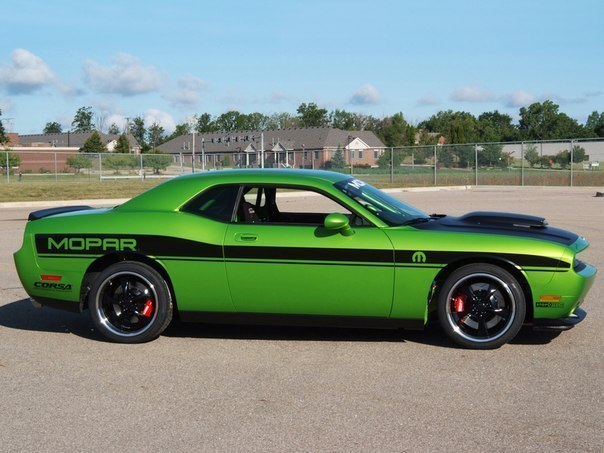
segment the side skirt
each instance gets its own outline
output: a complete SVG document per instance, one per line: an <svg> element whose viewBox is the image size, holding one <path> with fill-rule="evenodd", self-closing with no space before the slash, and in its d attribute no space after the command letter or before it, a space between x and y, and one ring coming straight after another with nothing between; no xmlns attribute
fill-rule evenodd
<svg viewBox="0 0 604 453"><path fill-rule="evenodd" d="M274 326L304 326L327 327L394 329L402 328L410 330L423 330L424 326L423 320L411 319L398 319L374 317L362 317L315 315L272 314L258 313L199 312L195 311L179 311L180 321L217 324L269 325Z"/></svg>

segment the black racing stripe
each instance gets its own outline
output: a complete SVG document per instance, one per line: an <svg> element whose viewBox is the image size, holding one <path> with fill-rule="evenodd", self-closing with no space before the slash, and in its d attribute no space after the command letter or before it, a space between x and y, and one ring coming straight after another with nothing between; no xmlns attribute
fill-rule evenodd
<svg viewBox="0 0 604 453"><path fill-rule="evenodd" d="M225 257L227 260L236 259L248 259L297 260L304 261L308 260L319 261L367 262L368 263L389 263L393 264L394 256L392 250L350 249L322 248L280 247L233 246L225 246Z"/></svg>
<svg viewBox="0 0 604 453"><path fill-rule="evenodd" d="M493 258L504 259L519 266L542 267L569 269L571 264L553 258L523 254L509 254L477 252L401 250L396 251L380 249L352 249L249 246L224 246L224 257L227 261L242 260L254 260L258 262L265 262L270 260L323 262L330 263L366 263L403 266L408 265L422 267L445 265L461 259ZM62 234L39 234L34 237L38 255L45 257L92 257L116 251L112 246L106 247L96 245L81 247L86 239L132 240L136 241L135 251L128 248L123 250L168 259L223 259L223 248L219 245L210 244L186 239L157 235Z"/></svg>
<svg viewBox="0 0 604 453"><path fill-rule="evenodd" d="M433 263L448 264L455 261L470 258L474 259L479 258L497 258L509 261L519 266L550 267L569 268L570 264L560 260L546 257L523 254L491 253L480 252L436 251L422 251L426 257L425 263ZM404 263L413 262L413 256L418 251L408 250L399 250L395 252L395 259L396 263Z"/></svg>
<svg viewBox="0 0 604 453"><path fill-rule="evenodd" d="M63 255L99 255L117 251L115 247L91 246L86 246L80 249L83 240L89 239L112 240L136 240L135 251L129 247L124 250L152 256L200 257L213 258L222 258L222 246L179 238L157 235L94 234L39 234L34 236L38 254ZM72 244L75 248L69 245L70 239ZM66 238L68 242L64 242Z"/></svg>
<svg viewBox="0 0 604 453"><path fill-rule="evenodd" d="M382 267L393 268L393 263L390 262L386 263L353 262L322 261L317 260L297 261L284 261L262 260L256 260L252 259L248 260L238 259L228 259L227 263L252 264L266 264L289 265L299 265L332 266L365 267L380 268Z"/></svg>

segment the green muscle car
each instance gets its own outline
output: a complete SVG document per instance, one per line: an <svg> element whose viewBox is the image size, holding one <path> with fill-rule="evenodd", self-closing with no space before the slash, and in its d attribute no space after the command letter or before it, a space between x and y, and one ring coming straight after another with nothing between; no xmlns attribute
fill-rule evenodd
<svg viewBox="0 0 604 453"><path fill-rule="evenodd" d="M496 348L513 339L523 324L542 329L567 330L582 320L586 313L579 308L595 278L596 269L576 257L589 243L575 234L548 226L543 218L518 214L474 212L458 217L426 214L352 176L332 172L284 169L272 170L230 170L188 175L172 179L112 209L95 209L85 206L48 209L30 213L21 249L13 254L20 280L35 304L77 311L89 309L94 326L110 340L131 344L155 339L167 327L175 313L184 321L239 323L378 327L422 329L430 318L437 318L449 337L463 347L483 349Z"/></svg>

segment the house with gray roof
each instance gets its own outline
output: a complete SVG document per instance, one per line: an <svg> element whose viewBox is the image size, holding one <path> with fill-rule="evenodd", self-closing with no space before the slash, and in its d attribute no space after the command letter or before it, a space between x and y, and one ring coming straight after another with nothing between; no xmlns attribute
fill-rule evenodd
<svg viewBox="0 0 604 453"><path fill-rule="evenodd" d="M39 134L18 135L18 146L24 147L47 148L71 148L78 151L90 137L94 131L88 132L71 132L61 133ZM98 132L103 143L109 152L113 151L116 145L120 135ZM140 146L138 142L131 133L126 135L129 142L131 149L134 154L140 154Z"/></svg>
<svg viewBox="0 0 604 453"><path fill-rule="evenodd" d="M293 128L263 131L240 131L187 134L175 138L159 146L160 151L173 155L180 155L186 161L195 156L196 164L200 166L202 153L206 159L205 166L259 166L263 155L265 167L281 167L322 168L327 167L339 149L346 164L375 166L385 146L372 131L348 131L327 127L311 127L309 128Z"/></svg>

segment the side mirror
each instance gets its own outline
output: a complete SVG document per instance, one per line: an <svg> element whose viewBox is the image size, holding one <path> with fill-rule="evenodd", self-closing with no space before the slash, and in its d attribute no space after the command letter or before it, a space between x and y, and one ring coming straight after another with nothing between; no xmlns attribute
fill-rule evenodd
<svg viewBox="0 0 604 453"><path fill-rule="evenodd" d="M350 227L349 220L345 215L338 213L334 213L327 215L324 221L324 225L327 230L335 231L339 231L343 236L350 236L354 234L354 230Z"/></svg>

